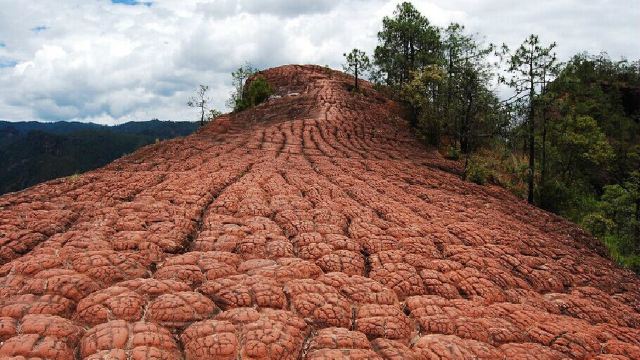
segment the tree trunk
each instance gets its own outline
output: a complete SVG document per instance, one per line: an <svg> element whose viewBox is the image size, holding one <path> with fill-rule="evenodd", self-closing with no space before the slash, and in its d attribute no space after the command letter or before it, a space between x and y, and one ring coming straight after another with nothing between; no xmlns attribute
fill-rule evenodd
<svg viewBox="0 0 640 360"><path fill-rule="evenodd" d="M404 84L410 81L410 77L411 75L410 73L411 69L410 62L411 62L410 58L409 39L405 37L402 41L403 41L403 59L404 63L402 65L403 69L402 74L403 78L401 84Z"/></svg>
<svg viewBox="0 0 640 360"><path fill-rule="evenodd" d="M470 154L468 153L466 153L465 156L465 160L463 172L462 179L466 181L467 180L468 170L468 166Z"/></svg>
<svg viewBox="0 0 640 360"><path fill-rule="evenodd" d="M465 110L464 121L461 127L461 151L466 154L469 154L471 151L470 147L471 137L470 132L472 115L473 101L473 91L468 91L467 94L467 105Z"/></svg>
<svg viewBox="0 0 640 360"><path fill-rule="evenodd" d="M532 59L529 64L530 68L529 77L530 75L529 104L529 132L528 136L529 148L529 163L528 186L528 203L533 204L534 202L534 188L535 166L535 108L534 104L535 98L535 88Z"/></svg>
<svg viewBox="0 0 640 360"><path fill-rule="evenodd" d="M416 67L415 62L415 49L414 44L413 37L410 37L409 41L410 53L410 60L411 68L410 66L411 71L415 71Z"/></svg>
<svg viewBox="0 0 640 360"><path fill-rule="evenodd" d="M418 109L414 106L409 103L406 103L408 106L410 113L410 125L413 129L417 127L419 112L420 114L420 109Z"/></svg>
<svg viewBox="0 0 640 360"><path fill-rule="evenodd" d="M546 107L542 109L542 139L541 170L541 177L540 181L542 185L542 191L540 199L540 203L544 206L546 199L546 174L547 170L546 151L547 124L546 119Z"/></svg>
<svg viewBox="0 0 640 360"><path fill-rule="evenodd" d="M636 251L640 253L640 193L639 196L636 200L635 207L635 235Z"/></svg>
<svg viewBox="0 0 640 360"><path fill-rule="evenodd" d="M204 105L202 105L201 108L201 118L200 125L201 127L204 126Z"/></svg>
<svg viewBox="0 0 640 360"><path fill-rule="evenodd" d="M461 130L457 123L458 122L453 119L451 106L453 94L452 88L453 78L453 56L452 51L453 50L449 49L449 63L447 89L447 95L446 112L448 125L453 127L454 135L454 144L457 140L461 147ZM454 120L456 123L454 125Z"/></svg>
<svg viewBox="0 0 640 360"><path fill-rule="evenodd" d="M355 72L354 70L355 76L355 90L357 91L359 90L358 77L358 66L359 65L355 64Z"/></svg>
<svg viewBox="0 0 640 360"><path fill-rule="evenodd" d="M542 185L539 202L544 207L546 207L546 194L547 190L546 183L546 174L547 170L546 153L547 120L547 104L546 99L544 99L541 116L542 124L542 138L541 171L541 175L540 184ZM541 92L542 96L546 96L547 78L547 71L546 66L543 71L542 80L542 88Z"/></svg>

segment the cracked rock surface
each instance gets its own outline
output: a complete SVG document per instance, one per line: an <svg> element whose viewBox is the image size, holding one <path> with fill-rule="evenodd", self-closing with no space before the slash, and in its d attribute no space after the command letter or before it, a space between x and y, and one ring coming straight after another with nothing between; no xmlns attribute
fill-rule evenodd
<svg viewBox="0 0 640 360"><path fill-rule="evenodd" d="M348 91L352 79L338 72L315 66L284 66L262 72L279 96L246 111L221 117L191 136L150 145L103 168L75 177L55 180L0 198L0 359L575 359L640 359L640 278L608 261L598 242L572 224L518 200L503 189L464 182L458 177L459 167L422 146L412 135L400 106L364 84L361 95Z"/></svg>

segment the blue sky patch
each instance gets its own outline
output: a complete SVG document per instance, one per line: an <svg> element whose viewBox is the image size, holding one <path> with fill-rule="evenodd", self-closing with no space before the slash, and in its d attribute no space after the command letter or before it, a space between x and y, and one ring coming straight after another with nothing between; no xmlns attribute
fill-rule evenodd
<svg viewBox="0 0 640 360"><path fill-rule="evenodd" d="M17 61L9 59L1 59L0 57L0 68L7 68L14 67L17 65Z"/></svg>
<svg viewBox="0 0 640 360"><path fill-rule="evenodd" d="M6 46L6 44L2 42L0 42L0 48L5 48Z"/></svg>
<svg viewBox="0 0 640 360"><path fill-rule="evenodd" d="M30 29L32 31L36 33L39 33L48 29L49 27L44 25L40 25Z"/></svg>
<svg viewBox="0 0 640 360"><path fill-rule="evenodd" d="M148 7L152 6L152 2L150 1L127 0L110 0L115 4L121 4L134 6L137 5L144 5Z"/></svg>

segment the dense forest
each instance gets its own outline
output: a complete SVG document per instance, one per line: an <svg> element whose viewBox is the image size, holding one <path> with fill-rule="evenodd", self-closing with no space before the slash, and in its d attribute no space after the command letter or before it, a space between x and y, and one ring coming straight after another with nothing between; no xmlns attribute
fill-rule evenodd
<svg viewBox="0 0 640 360"><path fill-rule="evenodd" d="M408 1L398 5L393 15L384 18L372 58L357 48L345 55L345 70L360 78L367 77L379 87L407 105L412 115L412 124L418 136L430 145L439 147L446 157L460 160L464 165L463 178L482 184L488 182L504 186L531 203L572 220L591 232L605 243L614 259L623 265L640 271L640 61L614 60L605 54L579 53L562 63L555 55L556 43L543 44L537 35L529 35L517 49L485 43L479 35L470 33L461 24L452 24L444 28L436 27ZM495 91L505 87L510 95L498 97Z"/></svg>
<svg viewBox="0 0 640 360"><path fill-rule="evenodd" d="M188 135L197 129L198 124L191 122L152 121L130 122L115 126L105 126L89 123L67 122L44 123L38 122L12 122L0 121L0 184L0 194L20 190L41 182L60 177L67 176L97 168L107 164L115 159L146 145L165 139Z"/></svg>

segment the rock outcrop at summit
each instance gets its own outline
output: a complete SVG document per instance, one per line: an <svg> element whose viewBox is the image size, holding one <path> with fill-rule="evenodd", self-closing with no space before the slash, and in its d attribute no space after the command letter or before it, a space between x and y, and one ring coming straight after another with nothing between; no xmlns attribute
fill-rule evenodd
<svg viewBox="0 0 640 360"><path fill-rule="evenodd" d="M103 168L77 177L60 179L0 197L0 358L7 359L362 359L640 359L640 278L609 261L595 240L566 221L524 203L500 188L466 183L455 174L457 165L422 147L411 134L400 107L364 83L362 95L349 92L351 77L317 66L284 66L262 72L278 94L251 110L223 116L194 135L149 146Z"/></svg>

